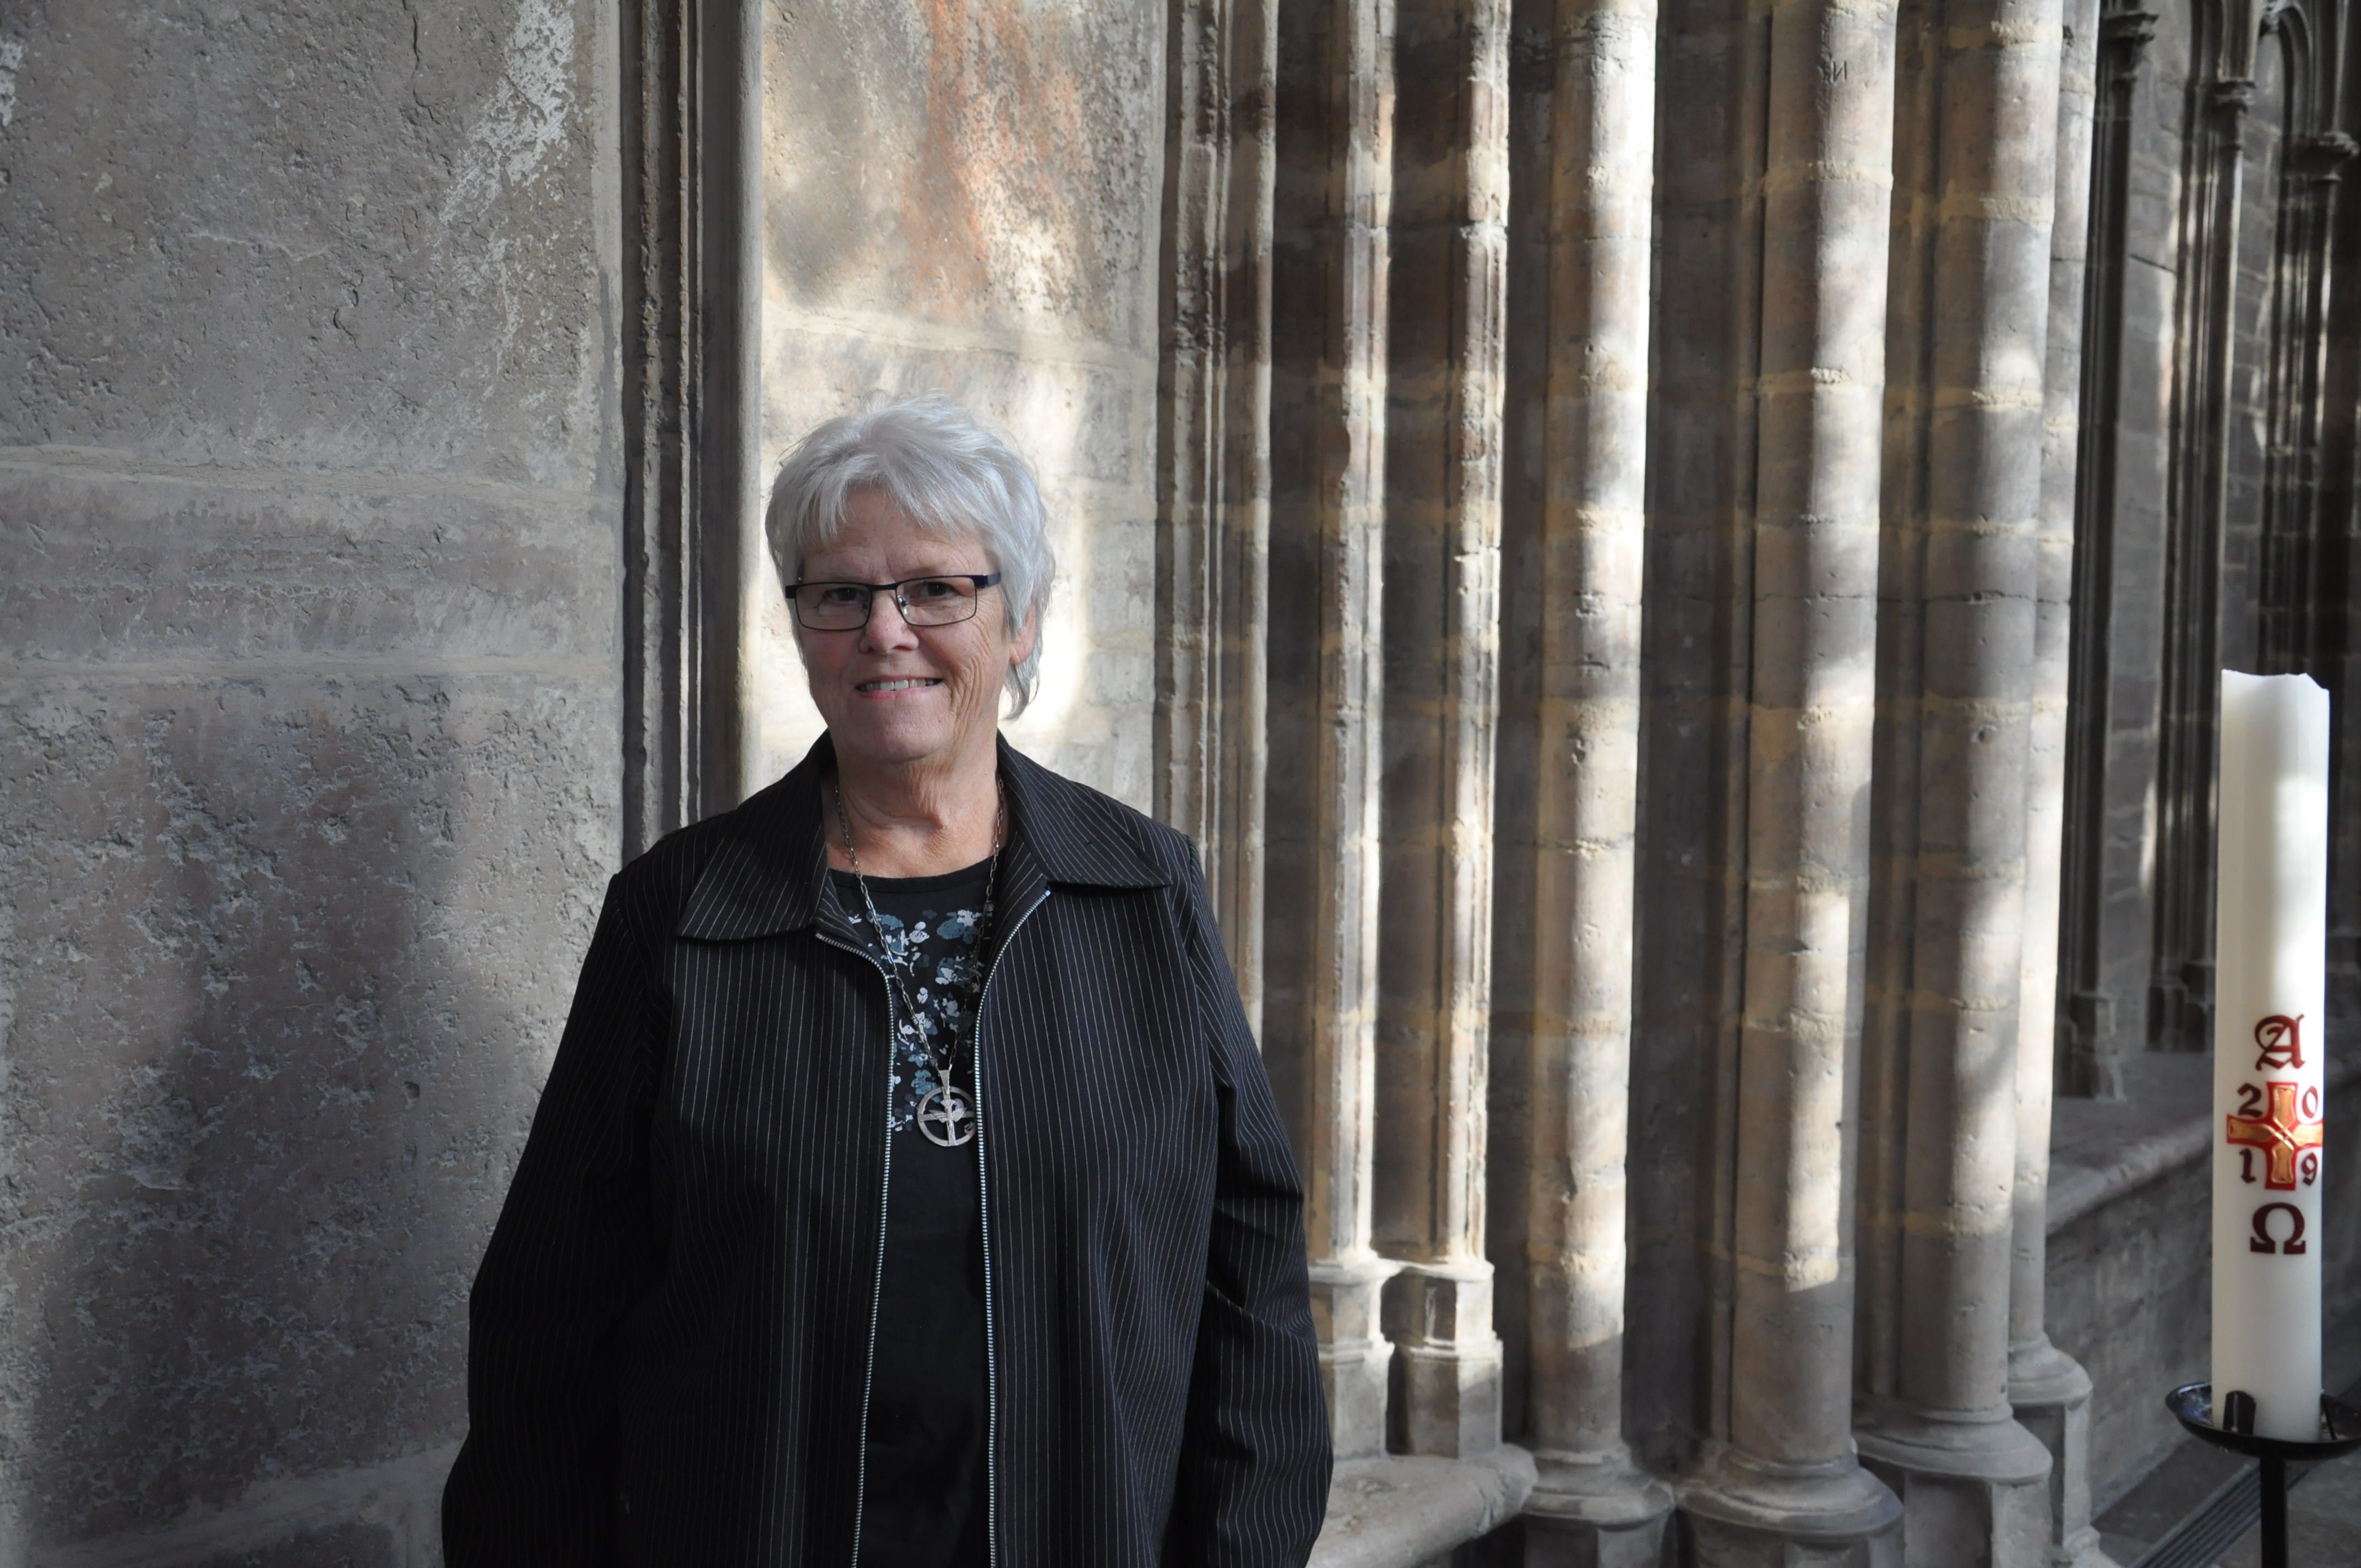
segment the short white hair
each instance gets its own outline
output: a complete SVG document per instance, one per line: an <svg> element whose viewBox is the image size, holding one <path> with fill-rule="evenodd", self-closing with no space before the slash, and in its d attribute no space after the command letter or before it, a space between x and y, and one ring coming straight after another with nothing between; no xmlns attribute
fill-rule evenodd
<svg viewBox="0 0 2361 1568"><path fill-rule="evenodd" d="M1038 633L1055 575L1044 510L1034 471L1002 433L941 392L926 392L829 420L806 433L790 451L774 482L765 516L765 535L783 586L796 585L807 553L834 540L851 496L867 490L880 494L927 532L944 538L980 540L999 576L1005 627L1011 638L1020 634L1027 613L1036 616L1035 647L1005 677L1010 718L1023 712L1037 692L1041 641Z"/></svg>

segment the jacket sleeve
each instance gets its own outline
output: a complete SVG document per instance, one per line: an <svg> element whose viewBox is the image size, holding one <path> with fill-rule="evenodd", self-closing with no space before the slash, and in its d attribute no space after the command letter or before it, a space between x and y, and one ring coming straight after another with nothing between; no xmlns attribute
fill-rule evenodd
<svg viewBox="0 0 2361 1568"><path fill-rule="evenodd" d="M662 945L652 909L629 872L610 883L552 1070L535 1113L528 1142L469 1298L468 1433L445 1486L442 1518L447 1568L566 1568L607 1563L611 1547L611 1453L615 1417L613 1345L620 1321L656 1274L648 1186L648 1124L664 1034L654 964Z"/></svg>
<svg viewBox="0 0 2361 1568"><path fill-rule="evenodd" d="M1301 1181L1205 897L1202 874L1191 855L1183 919L1189 922L1193 979L1218 1096L1220 1150L1202 1300L1174 1511L1176 1563L1194 1568L1301 1568L1324 1520L1331 1470L1330 1432L1310 1306Z"/></svg>

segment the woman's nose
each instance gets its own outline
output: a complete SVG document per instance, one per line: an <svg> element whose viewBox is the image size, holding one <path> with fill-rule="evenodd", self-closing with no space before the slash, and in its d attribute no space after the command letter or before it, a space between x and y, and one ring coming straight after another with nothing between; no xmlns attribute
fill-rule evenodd
<svg viewBox="0 0 2361 1568"><path fill-rule="evenodd" d="M903 616L898 600L893 593L881 591L873 595L870 614L862 631L862 646L868 650L884 652L915 646L919 639Z"/></svg>

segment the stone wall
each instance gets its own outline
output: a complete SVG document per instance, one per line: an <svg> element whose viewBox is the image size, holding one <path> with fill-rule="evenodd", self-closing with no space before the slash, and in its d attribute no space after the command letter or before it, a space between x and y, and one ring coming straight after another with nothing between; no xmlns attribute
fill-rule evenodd
<svg viewBox="0 0 2361 1568"><path fill-rule="evenodd" d="M462 1427L466 1291L532 1113L618 838L618 214L612 10L592 0L341 6L156 3L104 7L38 3L0 11L0 1563L428 1562L440 1472Z"/></svg>

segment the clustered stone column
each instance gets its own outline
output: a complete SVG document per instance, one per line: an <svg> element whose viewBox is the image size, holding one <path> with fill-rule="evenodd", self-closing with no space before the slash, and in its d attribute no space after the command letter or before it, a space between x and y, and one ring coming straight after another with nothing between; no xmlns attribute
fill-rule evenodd
<svg viewBox="0 0 2361 1568"><path fill-rule="evenodd" d="M1939 8L1936 206L1929 289L1925 529L1919 592L1916 853L1910 864L1909 1004L1898 1014L1908 1059L1897 1124L1877 1129L1896 1151L1901 1190L1895 1398L1884 1402L1859 1443L1904 1499L1905 1555L1912 1563L2037 1563L2048 1559L2049 1453L2015 1420L2006 1395L2026 818L2050 227L2055 182L2059 30L2057 0L1949 0Z"/></svg>
<svg viewBox="0 0 2361 1568"><path fill-rule="evenodd" d="M2026 867L2015 1080L2016 1130L2013 1204L2007 1396L2017 1420L2044 1443L2053 1461L2048 1488L2050 1559L2060 1568L2111 1568L2093 1524L2089 1467L2091 1379L2080 1364L2052 1344L2045 1330L2047 1205L2059 989L2059 932L2063 870L2068 698L2083 321L2100 16L2100 0L2069 0L2059 73L2046 365L2033 686L2026 793Z"/></svg>
<svg viewBox="0 0 2361 1568"><path fill-rule="evenodd" d="M1781 0L1769 12L1752 605L1752 688L1750 717L1745 976L1739 1051L1727 1408L1719 1452L1682 1499L1700 1555L1718 1563L1785 1563L1791 1541L1811 1541L1828 1563L1895 1563L1897 1502L1858 1464L1851 1438L1853 1277L1850 1232L1873 700L1880 452L1895 21L1892 6L1838 0Z"/></svg>
<svg viewBox="0 0 2361 1568"><path fill-rule="evenodd" d="M1500 438L1505 359L1508 0L1422 0L1399 14L1387 552L1389 640L1386 726L1400 738L1388 748L1379 1046L1379 1124L1389 1156L1378 1179L1378 1244L1401 1266L1387 1286L1383 1324L1394 1349L1393 1447L1411 1453L1475 1457L1499 1445L1502 1349L1493 1326L1493 1267L1485 1252L1488 1052L1491 1000L1493 829L1499 645Z"/></svg>
<svg viewBox="0 0 2361 1568"><path fill-rule="evenodd" d="M1268 1008L1277 1082L1304 1150L1314 1300L1339 1458L1393 1453L1480 1459L1500 1443L1503 1388L1485 1222L1494 943L1531 943L1522 1168L1489 1183L1524 1204L1524 1436L1537 1461L1523 1540L1533 1568L1656 1562L1678 1531L1699 1563L1782 1564L1805 1545L1832 1564L2096 1563L2079 1443L2089 1383L2040 1332L2048 1034L2075 451L2073 338L2090 137L2089 17L2062 93L2060 0L1772 0L1752 18L1657 17L1658 0L1556 0L1546 63L1511 94L1509 0L1323 0L1299 7L1207 7L1209 33L1182 28L1176 111L1243 159L1184 147L1169 203L1194 226L1168 360L1168 438L1196 540L1165 563L1193 618L1166 705L1197 720L1159 760L1209 835L1251 842L1215 802L1251 795L1224 774L1231 599L1269 616ZM1723 343L1675 330L1681 417L1716 421L1718 520L1668 545L1686 614L1732 647L1688 655L1732 700L1703 717L1744 749L1704 764L1728 784L1727 880L1729 978L1697 989L1700 1027L1727 1029L1714 1069L1693 1212L1717 1232L1705 1257L1702 1452L1686 1475L1652 1476L1624 1431L1628 1226L1640 827L1653 267L1675 218L1727 242L1684 275L1729 274ZM1532 929L1493 928L1501 594L1538 601L1534 732ZM1546 103L1548 189L1526 209L1546 238L1546 307L1523 316L1508 301L1511 115L1513 104ZM1726 186L1653 166L1680 105L1659 100L1659 37L1694 52L1680 69L1738 87L1717 133ZM1539 580L1500 582L1504 443L1530 449ZM1275 133L1260 185L1233 125L1254 53L1222 26L1265 36ZM1508 331L1545 324L1545 407L1507 407ZM1855 1216L1866 1169L1875 1254L1865 1333L1856 1336ZM1253 563L1257 525L1270 543L1264 600L1221 557ZM1897 78L1897 4L1910 16L1909 80Z"/></svg>
<svg viewBox="0 0 2361 1568"><path fill-rule="evenodd" d="M1621 1431L1626 1212L1644 543L1656 15L1654 0L1560 0L1554 18L1551 158L1547 468L1544 494L1533 1024L1531 1041L1528 1191L1529 1435L1540 1476L1527 1509L1527 1562L1537 1568L1656 1563L1672 1495L1633 1464Z"/></svg>
<svg viewBox="0 0 2361 1568"><path fill-rule="evenodd" d="M1165 266L1170 280L1159 437L1170 459L1159 468L1157 711L1154 737L1157 815L1195 839L1250 1025L1261 1027L1268 718L1272 253L1275 198L1276 0L1233 0L1219 26L1179 29L1170 70L1179 104L1164 222Z"/></svg>
<svg viewBox="0 0 2361 1568"><path fill-rule="evenodd" d="M1319 594L1312 784L1308 1077L1308 1204L1313 1298L1335 1453L1345 1459L1384 1451L1390 1347L1379 1331L1380 1288L1393 1268L1371 1246L1379 905L1379 790L1382 773L1384 471L1392 173L1393 44L1391 0L1335 0L1329 9L1326 113L1332 143L1323 241L1329 255L1321 375L1311 400Z"/></svg>

